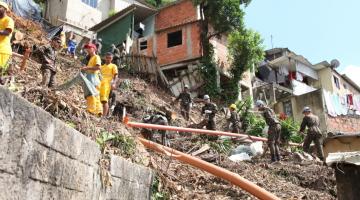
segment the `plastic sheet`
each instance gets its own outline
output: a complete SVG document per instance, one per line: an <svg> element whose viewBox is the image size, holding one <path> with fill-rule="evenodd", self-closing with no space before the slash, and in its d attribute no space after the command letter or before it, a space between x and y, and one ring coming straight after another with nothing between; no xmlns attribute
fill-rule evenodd
<svg viewBox="0 0 360 200"><path fill-rule="evenodd" d="M41 13L41 9L39 5L32 0L5 0L5 2L9 4L11 6L12 10L15 14L25 18L34 20L35 21L40 21L42 20Z"/></svg>

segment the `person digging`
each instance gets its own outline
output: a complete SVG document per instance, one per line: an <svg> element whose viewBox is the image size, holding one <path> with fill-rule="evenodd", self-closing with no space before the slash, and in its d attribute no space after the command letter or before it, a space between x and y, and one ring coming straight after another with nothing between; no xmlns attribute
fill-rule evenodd
<svg viewBox="0 0 360 200"><path fill-rule="evenodd" d="M142 120L143 123L153 124L160 125L168 126L171 120L171 116L160 111L158 111L153 114L149 114L144 116ZM161 136L161 144L165 146L170 146L168 145L167 136L167 131L165 130L154 130L142 129L142 131L141 132L144 137L149 140L154 141L153 135L158 132Z"/></svg>
<svg viewBox="0 0 360 200"><path fill-rule="evenodd" d="M313 114L310 107L304 107L303 112L304 116L300 127L300 131L299 132L305 136L304 132L307 126L307 133L304 140L303 144L303 148L304 152L311 154L309 148L310 150L310 144L314 141L316 149L317 149L317 154L320 159L320 160L324 161L324 156L322 144L322 135L321 131L319 127L320 123L319 121L319 117Z"/></svg>
<svg viewBox="0 0 360 200"><path fill-rule="evenodd" d="M49 44L41 46L36 50L35 49L34 55L39 58L41 64L41 68L40 68L42 76L41 86L52 88L55 86L56 80L57 67L56 66L56 59L58 51L61 49L61 39L58 37L54 37Z"/></svg>
<svg viewBox="0 0 360 200"><path fill-rule="evenodd" d="M266 123L269 127L268 132L268 145L270 150L271 156L271 162L275 162L281 160L279 148L280 142L281 130L281 126L279 121L276 117L274 112L271 108L267 107L263 101L259 100L257 100L255 104L259 111L261 111Z"/></svg>
<svg viewBox="0 0 360 200"><path fill-rule="evenodd" d="M232 133L240 133L241 125L239 114L237 112L237 106L235 104L231 104L229 107L230 113L230 118L228 120L229 124L229 128Z"/></svg>
<svg viewBox="0 0 360 200"><path fill-rule="evenodd" d="M192 105L192 100L191 95L189 91L189 86L185 84L183 92L182 91L179 95L172 103L173 104L179 101L180 100L181 111L181 115L183 116L185 120L189 121L190 119L190 112Z"/></svg>

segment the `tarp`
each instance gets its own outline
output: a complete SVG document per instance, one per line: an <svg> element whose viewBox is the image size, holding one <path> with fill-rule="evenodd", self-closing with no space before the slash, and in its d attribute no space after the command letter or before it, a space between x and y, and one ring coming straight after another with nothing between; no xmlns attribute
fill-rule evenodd
<svg viewBox="0 0 360 200"><path fill-rule="evenodd" d="M42 17L41 16L41 9L39 5L32 0L3 0L11 6L13 12L17 15L25 18L34 20L35 21L41 21Z"/></svg>
<svg viewBox="0 0 360 200"><path fill-rule="evenodd" d="M119 45L120 44L125 41L128 41L130 42L131 38L127 40L127 36L129 36L131 32L132 28L133 18L134 13L129 13L129 14L125 16L113 23L109 26L103 29L97 33L97 38L101 38L102 40L102 48L101 53L103 54L111 50L111 44Z"/></svg>

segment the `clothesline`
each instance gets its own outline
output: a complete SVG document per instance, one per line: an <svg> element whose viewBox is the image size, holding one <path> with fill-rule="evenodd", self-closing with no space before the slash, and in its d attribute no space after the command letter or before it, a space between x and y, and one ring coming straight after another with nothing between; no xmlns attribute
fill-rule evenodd
<svg viewBox="0 0 360 200"><path fill-rule="evenodd" d="M353 111L354 114L360 115L360 95L354 95L350 94L344 95L340 95L324 90L323 91L323 95L324 97L327 110L327 113L331 116L335 117L339 115L346 115L350 114L349 111Z"/></svg>

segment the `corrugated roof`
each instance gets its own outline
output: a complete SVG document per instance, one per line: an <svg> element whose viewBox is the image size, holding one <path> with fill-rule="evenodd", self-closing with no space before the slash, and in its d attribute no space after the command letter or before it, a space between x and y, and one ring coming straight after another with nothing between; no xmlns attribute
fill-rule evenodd
<svg viewBox="0 0 360 200"><path fill-rule="evenodd" d="M147 17L156 13L156 9L149 7L137 1L133 1L133 4L118 12L114 15L97 24L89 29L91 31L97 32L105 27L106 27L117 21L122 18L125 17L128 12L134 11L135 13L136 21L141 21L145 19Z"/></svg>

